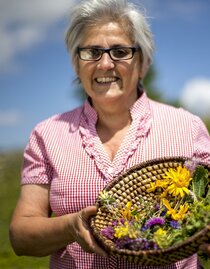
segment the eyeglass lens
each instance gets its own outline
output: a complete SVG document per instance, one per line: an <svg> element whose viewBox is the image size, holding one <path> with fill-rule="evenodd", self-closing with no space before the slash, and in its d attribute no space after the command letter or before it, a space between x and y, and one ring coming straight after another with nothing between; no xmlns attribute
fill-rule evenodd
<svg viewBox="0 0 210 269"><path fill-rule="evenodd" d="M119 47L119 48L104 49L100 48L80 48L79 51L78 49L80 58L84 60L100 60L102 56L104 53L108 53L110 57L114 60L121 60L130 59L132 58L135 51L134 48Z"/></svg>

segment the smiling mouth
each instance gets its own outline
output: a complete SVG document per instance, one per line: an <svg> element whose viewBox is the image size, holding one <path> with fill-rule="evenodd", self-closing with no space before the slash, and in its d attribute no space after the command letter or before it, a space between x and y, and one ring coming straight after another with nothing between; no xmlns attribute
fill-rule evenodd
<svg viewBox="0 0 210 269"><path fill-rule="evenodd" d="M102 78L97 78L94 80L98 83L103 83L101 84L105 83L108 83L115 82L120 78L114 77L100 77Z"/></svg>

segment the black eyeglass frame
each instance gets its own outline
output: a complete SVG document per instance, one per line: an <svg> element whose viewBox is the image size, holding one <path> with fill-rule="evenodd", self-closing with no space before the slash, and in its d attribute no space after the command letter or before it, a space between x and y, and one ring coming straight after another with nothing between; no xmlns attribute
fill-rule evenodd
<svg viewBox="0 0 210 269"><path fill-rule="evenodd" d="M109 57L114 61L122 61L132 59L134 55L137 51L142 51L140 47L139 46L135 47L132 47L120 46L118 47L106 48L90 47L78 47L77 49L77 53L80 59L84 61L99 61L102 57L104 53L108 53ZM111 53L109 52L116 49L131 49L132 53L132 54L129 58L123 59L113 59ZM82 50L86 50L87 49L95 49L101 52L101 55L96 59L86 59L82 58L80 53Z"/></svg>

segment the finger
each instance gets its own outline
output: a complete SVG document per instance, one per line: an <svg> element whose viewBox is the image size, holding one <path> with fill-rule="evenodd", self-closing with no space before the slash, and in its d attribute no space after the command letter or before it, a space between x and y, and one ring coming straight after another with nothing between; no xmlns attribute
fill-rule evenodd
<svg viewBox="0 0 210 269"><path fill-rule="evenodd" d="M200 250L204 252L209 256L210 256L210 244L205 243L200 246Z"/></svg>
<svg viewBox="0 0 210 269"><path fill-rule="evenodd" d="M87 245L86 245L84 250L88 252L94 252L102 256L103 256L107 257L107 253L98 245L93 236L91 232L91 229L89 223L89 218L97 213L97 207L93 206L91 206L86 208L79 213L79 217L82 221L85 229L86 229L85 233L84 237L85 235Z"/></svg>
<svg viewBox="0 0 210 269"><path fill-rule="evenodd" d="M90 206L86 208L81 211L82 213L82 217L84 217L84 219L89 219L89 217L96 215L97 211L97 207L95 206Z"/></svg>
<svg viewBox="0 0 210 269"><path fill-rule="evenodd" d="M90 226L89 223L90 217L96 215L97 211L97 207L93 206L90 206L80 211L79 216L79 217L82 221L84 226L89 230L90 230Z"/></svg>

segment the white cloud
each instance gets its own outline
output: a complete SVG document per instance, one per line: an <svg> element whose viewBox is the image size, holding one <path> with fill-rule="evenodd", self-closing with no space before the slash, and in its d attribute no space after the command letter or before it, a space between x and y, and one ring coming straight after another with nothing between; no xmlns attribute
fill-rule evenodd
<svg viewBox="0 0 210 269"><path fill-rule="evenodd" d="M4 30L5 29L0 29L0 55L1 53L0 62L0 72L15 71L17 67L15 60L16 55L21 52L28 49L36 44L40 42L45 39L44 38L43 33L37 28L34 26L28 26L26 25L12 33L10 33Z"/></svg>
<svg viewBox="0 0 210 269"><path fill-rule="evenodd" d="M190 111L202 117L202 116L206 117L210 116L210 79L204 78L194 78L186 83L181 93L181 95L180 100L183 106Z"/></svg>
<svg viewBox="0 0 210 269"><path fill-rule="evenodd" d="M10 127L15 126L19 124L23 121L23 115L18 111L12 110L9 110L5 111L0 111L0 127Z"/></svg>
<svg viewBox="0 0 210 269"><path fill-rule="evenodd" d="M61 19L66 18L67 21L69 11L72 5L76 0L58 0L60 1L42 0L31 1L25 0L9 0L5 1L0 1L0 56L0 73L13 70L17 68L16 57L19 53L29 49L35 45L43 41L50 36L52 32L54 37L56 35L55 31L49 31L49 28L56 25Z"/></svg>
<svg viewBox="0 0 210 269"><path fill-rule="evenodd" d="M187 20L193 20L202 13L206 9L208 4L204 1L194 0L188 1L178 0L174 1L162 0L142 0L141 2L144 7L145 7L149 14L147 14L153 18L166 19L175 17L180 18ZM140 3L138 2L140 1L136 0L136 3Z"/></svg>
<svg viewBox="0 0 210 269"><path fill-rule="evenodd" d="M0 73L18 69L17 56L24 51L29 49L48 38L56 36L56 27L58 22L62 20L67 21L69 11L74 3L78 3L78 0L38 0L34 1L24 0L1 0L0 5ZM187 18L195 19L196 14L200 14L205 8L205 1L201 1L195 0L189 1L175 0L177 1L159 0L145 0L141 3L149 10L148 15L155 18L160 18L171 17L172 15L181 16ZM49 28L54 26L54 28Z"/></svg>

